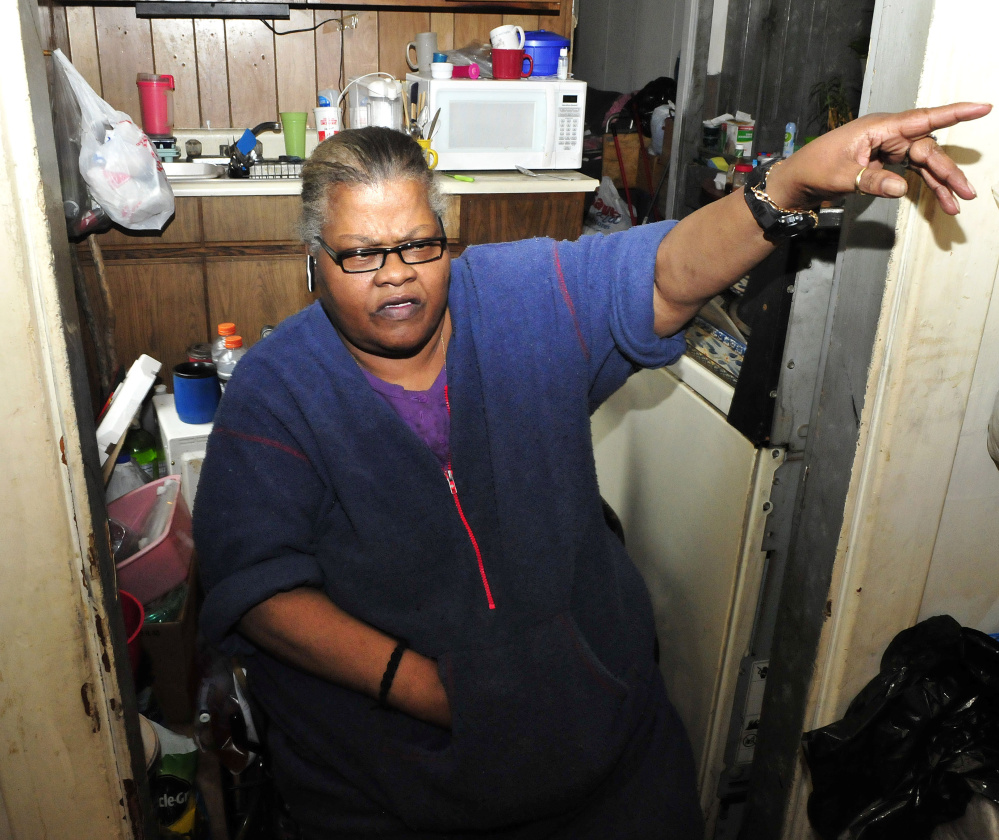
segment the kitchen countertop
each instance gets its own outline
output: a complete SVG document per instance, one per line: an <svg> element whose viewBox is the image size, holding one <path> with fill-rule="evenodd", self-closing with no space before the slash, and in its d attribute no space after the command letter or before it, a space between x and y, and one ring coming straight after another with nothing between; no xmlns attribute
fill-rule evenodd
<svg viewBox="0 0 999 840"><path fill-rule="evenodd" d="M594 192L599 185L599 181L575 171L558 170L559 179L544 177L544 171L539 171L540 177L528 177L516 171L478 171L455 173L475 178L474 182L459 181L436 172L436 179L442 193L454 195L554 193L559 192ZM301 178L280 178L240 179L216 178L191 180L169 180L175 196L181 197L198 196L264 196L297 195L301 193Z"/></svg>

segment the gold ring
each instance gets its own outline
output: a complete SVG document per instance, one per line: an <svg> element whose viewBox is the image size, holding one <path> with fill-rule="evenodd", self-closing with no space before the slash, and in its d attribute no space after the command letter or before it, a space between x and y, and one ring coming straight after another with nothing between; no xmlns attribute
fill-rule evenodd
<svg viewBox="0 0 999 840"><path fill-rule="evenodd" d="M855 192L859 194L865 194L860 185L861 179L864 173L867 171L868 167L863 167L857 174L855 180Z"/></svg>

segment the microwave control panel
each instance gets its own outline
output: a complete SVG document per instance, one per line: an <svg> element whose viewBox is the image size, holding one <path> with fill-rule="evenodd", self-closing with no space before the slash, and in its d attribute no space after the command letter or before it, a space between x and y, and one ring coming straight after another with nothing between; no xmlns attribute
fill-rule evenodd
<svg viewBox="0 0 999 840"><path fill-rule="evenodd" d="M583 117L582 108L578 105L568 105L563 102L558 109L557 145L560 149L571 150L580 142L583 130Z"/></svg>
<svg viewBox="0 0 999 840"><path fill-rule="evenodd" d="M581 163L584 129L585 85L579 82L568 83L576 90L560 90L556 95L554 136L554 152L552 166L560 168L578 168Z"/></svg>

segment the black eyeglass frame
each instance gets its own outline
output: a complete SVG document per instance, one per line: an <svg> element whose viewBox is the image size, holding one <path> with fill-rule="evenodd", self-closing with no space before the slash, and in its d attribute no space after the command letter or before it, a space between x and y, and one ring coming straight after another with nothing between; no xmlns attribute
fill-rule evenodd
<svg viewBox="0 0 999 840"><path fill-rule="evenodd" d="M395 253L399 255L402 262L408 265L419 265L441 260L447 248L447 237L442 235L438 237L426 237L411 241L389 248L371 247L352 249L337 253L320 237L316 237L319 244L344 273L354 274L375 272L383 268L389 254ZM438 255L429 259L410 262L406 257L406 253L415 247L435 242L441 249ZM359 269L348 269L343 264L344 260L354 256L374 256L379 254L383 257L378 267Z"/></svg>

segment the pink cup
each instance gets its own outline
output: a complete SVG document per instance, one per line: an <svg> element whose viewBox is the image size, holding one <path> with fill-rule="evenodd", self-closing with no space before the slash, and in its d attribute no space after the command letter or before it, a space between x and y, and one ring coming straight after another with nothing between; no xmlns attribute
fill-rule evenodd
<svg viewBox="0 0 999 840"><path fill-rule="evenodd" d="M533 58L522 49L494 49L492 51L493 79L517 79L529 77L533 70ZM529 68L524 72L524 61L529 62Z"/></svg>

